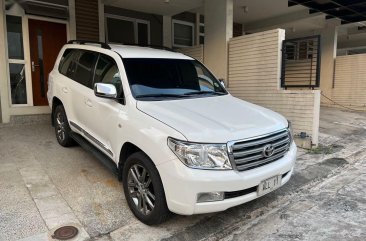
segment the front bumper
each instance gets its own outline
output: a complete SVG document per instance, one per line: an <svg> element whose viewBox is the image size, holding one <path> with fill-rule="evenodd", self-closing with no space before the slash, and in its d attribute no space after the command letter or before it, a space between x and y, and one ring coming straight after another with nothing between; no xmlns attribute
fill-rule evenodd
<svg viewBox="0 0 366 241"><path fill-rule="evenodd" d="M160 175L163 183L168 207L170 211L178 214L187 215L222 211L227 209L250 201L259 197L256 190L243 195L218 201L201 203L196 202L198 193L207 192L234 192L248 189L252 190L264 180L277 175L283 175L281 186L285 184L290 178L293 172L297 149L295 143L292 143L290 149L284 157L274 162L251 170L240 172L232 170L219 171L191 169L185 166L181 161L177 159L157 166Z"/></svg>

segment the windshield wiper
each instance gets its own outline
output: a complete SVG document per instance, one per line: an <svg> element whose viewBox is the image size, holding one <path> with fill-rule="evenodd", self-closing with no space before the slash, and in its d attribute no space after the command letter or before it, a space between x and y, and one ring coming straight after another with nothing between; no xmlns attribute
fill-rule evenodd
<svg viewBox="0 0 366 241"><path fill-rule="evenodd" d="M206 91L194 91L192 92L188 92L183 95L187 95L185 96L190 95L195 95L208 94L219 95L223 95L227 93L222 92Z"/></svg>
<svg viewBox="0 0 366 241"><path fill-rule="evenodd" d="M180 98L184 97L184 95L172 94L145 94L141 95L138 95L134 97L137 98L145 98L152 97L156 98L167 97Z"/></svg>

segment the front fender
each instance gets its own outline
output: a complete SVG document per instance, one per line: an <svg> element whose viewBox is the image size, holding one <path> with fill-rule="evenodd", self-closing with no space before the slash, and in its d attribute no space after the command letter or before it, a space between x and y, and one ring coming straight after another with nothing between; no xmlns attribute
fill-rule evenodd
<svg viewBox="0 0 366 241"><path fill-rule="evenodd" d="M131 117L127 119L124 123L125 123L121 129L119 129L120 134L116 135L124 137L118 142L113 142L119 145L115 147L118 152L114 152L119 154L118 157L116 154L116 163L118 163L120 159L120 155L123 146L127 141L135 145L149 156L156 166L161 164L172 160L176 158L176 156L170 149L167 144L167 138L171 137L182 140L186 140L186 138L179 132L171 127L156 119L136 109L135 108Z"/></svg>

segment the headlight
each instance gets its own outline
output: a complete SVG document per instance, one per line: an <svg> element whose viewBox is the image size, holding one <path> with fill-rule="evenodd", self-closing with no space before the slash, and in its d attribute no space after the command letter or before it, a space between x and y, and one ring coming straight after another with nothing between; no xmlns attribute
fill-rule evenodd
<svg viewBox="0 0 366 241"><path fill-rule="evenodd" d="M288 123L288 130L290 134L290 143L291 145L294 135L291 122L289 120Z"/></svg>
<svg viewBox="0 0 366 241"><path fill-rule="evenodd" d="M230 161L228 156L226 144L208 144L192 143L178 140L168 137L168 145L170 148L185 165L192 168L203 169L210 169L221 170L232 169Z"/></svg>

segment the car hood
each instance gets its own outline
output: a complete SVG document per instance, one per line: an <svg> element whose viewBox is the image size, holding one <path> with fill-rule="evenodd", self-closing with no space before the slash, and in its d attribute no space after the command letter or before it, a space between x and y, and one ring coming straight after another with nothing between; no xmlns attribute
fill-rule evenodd
<svg viewBox="0 0 366 241"><path fill-rule="evenodd" d="M141 111L173 128L186 137L188 141L196 142L215 143L224 143L234 140L238 140L270 133L287 127L288 123L284 117L277 113L267 109L236 98L228 94L223 96L172 100L160 101L137 101L137 108Z"/></svg>

